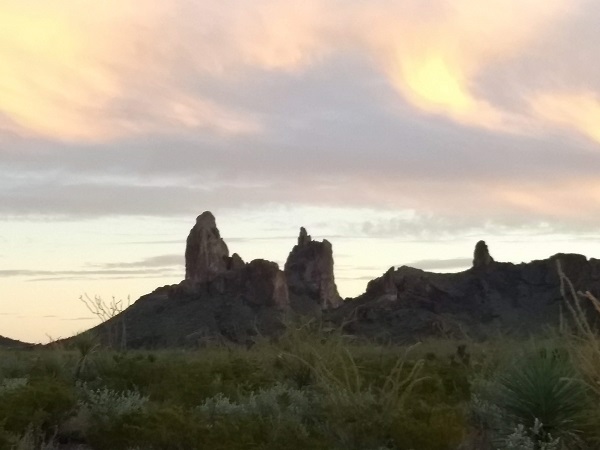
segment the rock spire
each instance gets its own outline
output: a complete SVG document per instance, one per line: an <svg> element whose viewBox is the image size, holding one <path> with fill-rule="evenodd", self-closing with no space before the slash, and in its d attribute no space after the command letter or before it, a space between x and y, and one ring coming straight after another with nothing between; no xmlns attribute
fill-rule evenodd
<svg viewBox="0 0 600 450"><path fill-rule="evenodd" d="M319 305L321 310L336 308L342 304L342 300L337 290L334 277L333 264L334 266L332 246L326 239L321 242L313 240L304 227L301 227L298 242L289 255L284 268L288 286L291 294L302 297L307 297Z"/></svg>
<svg viewBox="0 0 600 450"><path fill-rule="evenodd" d="M205 282L213 280L216 276L228 270L230 265L229 256L229 251L216 226L216 222L215 218L211 212L206 211L196 218L196 223L189 233L185 253L185 263L186 271L185 280L193 282Z"/></svg>
<svg viewBox="0 0 600 450"><path fill-rule="evenodd" d="M477 243L475 247L474 253L473 268L480 268L488 266L495 261L491 256L487 244L482 240Z"/></svg>

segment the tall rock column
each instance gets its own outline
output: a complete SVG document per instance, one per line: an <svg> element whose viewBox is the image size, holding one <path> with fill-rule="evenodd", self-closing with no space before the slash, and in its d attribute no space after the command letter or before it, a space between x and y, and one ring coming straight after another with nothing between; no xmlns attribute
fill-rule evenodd
<svg viewBox="0 0 600 450"><path fill-rule="evenodd" d="M284 269L290 294L307 297L314 301L324 310L338 307L343 303L339 294L335 283L333 267L334 263L331 243L326 240L322 242L314 241L307 233L305 228L301 228L297 245L293 248L286 261Z"/></svg>
<svg viewBox="0 0 600 450"><path fill-rule="evenodd" d="M196 218L196 223L190 232L187 241L185 255L185 263L186 271L185 280L193 282L205 282L213 280L216 276L228 270L229 262L229 251L216 226L215 218L211 212L206 211Z"/></svg>
<svg viewBox="0 0 600 450"><path fill-rule="evenodd" d="M483 268L488 266L495 261L491 256L487 245L484 240L477 242L474 252L473 268Z"/></svg>

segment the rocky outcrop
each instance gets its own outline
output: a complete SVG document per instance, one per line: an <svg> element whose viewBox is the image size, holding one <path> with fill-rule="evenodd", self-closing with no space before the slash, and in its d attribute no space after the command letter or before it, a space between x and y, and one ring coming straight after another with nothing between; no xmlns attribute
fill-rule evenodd
<svg viewBox="0 0 600 450"><path fill-rule="evenodd" d="M216 222L215 218L211 212L206 211L197 217L195 224L188 235L185 253L185 265L186 269L185 280L193 283L210 281L220 274L228 270L230 265L229 256L229 251L216 226Z"/></svg>
<svg viewBox="0 0 600 450"><path fill-rule="evenodd" d="M186 279L176 285L163 287L141 298L123 313L94 329L97 334L109 341L112 327L126 325L127 345L131 347L156 347L190 345L223 340L251 344L257 336L273 336L283 331L289 311L316 316L344 328L345 332L385 341L412 342L432 336L479 339L494 335L527 336L559 323L560 317L568 321L568 312L561 293L557 262L576 288L600 297L600 261L580 255L560 254L544 260L515 264L494 261L485 242L481 241L475 246L473 267L460 273L433 273L409 267L391 268L380 277L369 282L365 293L355 299L342 302L334 280L332 245L327 241L314 241L302 227L297 242L289 255L283 272L275 262L258 259L246 264L237 253L229 257L228 247L221 238L212 213L206 212L199 216L186 242ZM598 317L591 305L587 304L591 317Z"/></svg>
<svg viewBox="0 0 600 450"><path fill-rule="evenodd" d="M321 242L312 240L306 229L302 227L296 244L289 255L285 264L284 270L293 305L304 303L312 303L322 310L336 308L342 304L342 300L338 292L335 282L333 266L334 266L332 246L326 239ZM303 307L299 309L307 309Z"/></svg>
<svg viewBox="0 0 600 450"><path fill-rule="evenodd" d="M186 264L185 279L179 284L163 287L143 297L123 313L117 320L125 320L126 326L127 346L135 347L194 345L200 340L218 341L222 339L242 343L250 343L255 335L273 335L282 330L285 317L290 305L287 281L284 273L275 262L257 259L246 264L236 252L229 258L229 251L217 228L214 216L208 211L199 215L187 239L185 258ZM94 331L109 339L110 321L97 327Z"/></svg>
<svg viewBox="0 0 600 450"><path fill-rule="evenodd" d="M474 254L473 267L477 269L486 267L493 263L494 259L490 255L488 247L485 241L478 241L475 247Z"/></svg>
<svg viewBox="0 0 600 450"><path fill-rule="evenodd" d="M369 282L366 292L354 300L350 300L329 315L329 319L341 325L345 323L347 332L381 339L405 342L418 340L433 335L444 337L482 339L491 335L506 334L517 336L527 336L543 330L550 326L558 326L562 314L564 320L569 320L566 306L561 291L556 262L560 260L563 271L573 283L576 289L589 291L597 297L600 293L600 260L586 259L583 255L559 254L547 259L518 264L494 262L485 243L481 242L476 245L474 268L458 273L434 273L404 266L395 270L391 269L382 276Z"/></svg>
<svg viewBox="0 0 600 450"><path fill-rule="evenodd" d="M251 261L245 269L241 271L244 286L243 293L244 301L252 305L278 308L283 310L289 308L289 299L288 288L284 272L281 271L276 263L259 259Z"/></svg>

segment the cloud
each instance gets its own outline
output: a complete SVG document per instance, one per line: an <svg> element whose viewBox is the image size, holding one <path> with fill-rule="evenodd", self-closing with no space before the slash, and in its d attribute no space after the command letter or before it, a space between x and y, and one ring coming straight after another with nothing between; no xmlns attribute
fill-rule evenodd
<svg viewBox="0 0 600 450"><path fill-rule="evenodd" d="M472 266L472 259L464 258L455 258L451 259L431 259L419 260L406 264L406 266L413 267L428 271L435 271L453 269L464 269L468 268Z"/></svg>
<svg viewBox="0 0 600 450"><path fill-rule="evenodd" d="M163 268L156 269L150 268L143 268L141 269L110 269L88 270L58 270L54 271L48 270L38 270L20 269L0 270L0 278L11 278L16 277L23 278L27 278L31 281L64 280L112 279L154 278L172 277L180 275L181 270L175 270Z"/></svg>
<svg viewBox="0 0 600 450"><path fill-rule="evenodd" d="M121 136L199 132L220 135L259 133L264 131L264 117L255 113L256 105L243 106L245 98L220 95L252 80L257 72L261 78L275 73L297 77L319 67L324 62L348 54L376 65L405 100L423 112L444 115L461 123L495 129L521 127L523 118L499 108L479 87L479 77L496 64L519 55L562 20L572 3L561 0L523 2L494 0L483 4L476 0L453 1L434 4L415 1L327 2L311 0L296 4L277 0L261 0L250 3L238 0L230 0L226 8L218 1L156 0L142 8L133 0L101 2L68 0L51 7L39 0L15 3L4 0L0 3L3 20L0 36L0 54L4 62L0 77L5 93L0 103L5 128L19 133L78 141L105 141ZM518 8L518 19L512 12Z"/></svg>
<svg viewBox="0 0 600 450"><path fill-rule="evenodd" d="M592 230L599 211L597 173L600 163L596 122L600 116L598 70L588 64L596 49L598 8L584 1L536 0L522 4L515 0L427 2L413 0L326 2L311 0L296 4L279 0L229 1L156 0L143 7L131 0L98 2L67 0L51 7L40 0L0 1L0 83L3 95L0 99L0 214L4 217L55 217L86 218L110 215L194 216L198 209L277 208L281 205L354 208L370 208L384 213L351 225L352 235L434 236L441 230L466 233L476 228L531 227L550 222L554 229ZM152 261L133 261L128 268L143 268ZM573 139L574 133L588 137L588 141ZM566 44L573 35L576 51Z"/></svg>
<svg viewBox="0 0 600 450"><path fill-rule="evenodd" d="M19 134L48 137L69 141L105 141L121 135L133 135L150 131L168 133L189 130L206 130L228 134L255 132L261 127L255 118L215 102L203 95L193 95L190 86L177 83L177 78L185 75L178 63L191 48L192 43L183 41L197 36L179 36L178 42L172 39L180 24L175 20L168 23L168 18L184 14L187 2L177 2L170 11L171 2L157 1L142 8L135 2L110 0L101 4L95 2L68 0L59 6L50 6L41 1L31 0L17 4L7 1L1 1L0 52L3 62L0 78L3 88L0 110L5 128ZM195 60L200 61L205 55L199 54ZM184 42L187 48L179 47Z"/></svg>
<svg viewBox="0 0 600 450"><path fill-rule="evenodd" d="M366 16L368 22L375 20L378 24L374 32L365 35L377 49L382 64L395 88L412 104L424 112L445 115L458 122L493 129L519 131L527 121L525 117L505 110L488 98L486 92L479 89L480 77L484 76L486 71L503 60L515 58L564 16L568 4L565 0L519 2L496 0L483 3L476 0L441 2L436 8L415 6L415 2L401 2L388 9L381 9L379 2ZM515 8L520 11L517 18L514 13Z"/></svg>
<svg viewBox="0 0 600 450"><path fill-rule="evenodd" d="M127 262L107 263L99 265L99 267L105 270L124 269L124 270L142 268L170 268L175 267L179 268L183 266L184 261L182 255L172 254L162 255L151 257L145 259L132 262Z"/></svg>
<svg viewBox="0 0 600 450"><path fill-rule="evenodd" d="M600 122L600 92L589 92L571 93L549 92L539 94L531 99L531 105L532 109L536 115L553 124L577 131L588 138L600 144L600 129L598 125Z"/></svg>

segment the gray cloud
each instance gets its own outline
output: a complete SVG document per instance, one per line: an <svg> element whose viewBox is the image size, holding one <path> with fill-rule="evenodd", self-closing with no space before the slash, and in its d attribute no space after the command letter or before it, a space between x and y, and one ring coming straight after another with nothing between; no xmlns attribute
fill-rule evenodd
<svg viewBox="0 0 600 450"><path fill-rule="evenodd" d="M132 262L127 262L107 263L99 265L103 270L124 269L124 270L140 268L168 268L175 267L180 268L184 264L183 255L171 254L166 255L160 255Z"/></svg>
<svg viewBox="0 0 600 450"><path fill-rule="evenodd" d="M472 259L466 258L454 258L452 259L432 259L418 260L404 265L417 268L424 270L433 270L433 271L445 269L464 269L468 268L472 266Z"/></svg>
<svg viewBox="0 0 600 450"><path fill-rule="evenodd" d="M55 271L47 270L22 270L18 269L8 270L0 270L0 278L10 278L14 277L27 278L31 281L64 280L108 279L152 278L172 277L180 275L181 271L162 267L160 268L145 268L136 269L109 269L87 270L59 270Z"/></svg>

